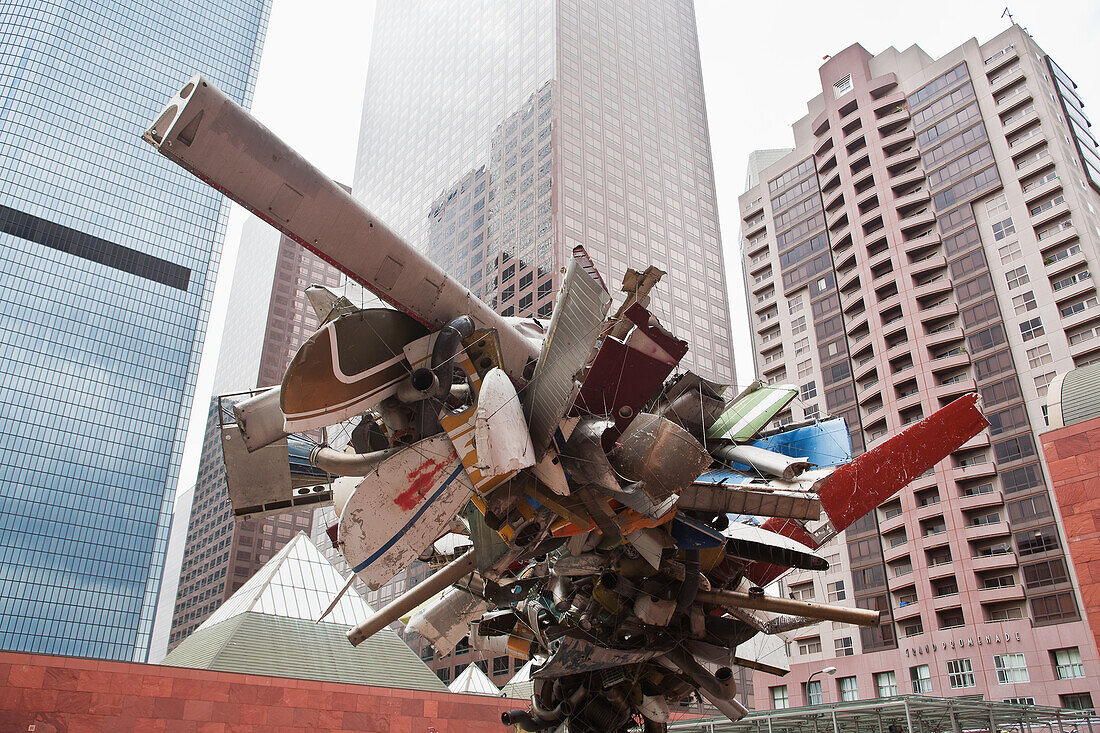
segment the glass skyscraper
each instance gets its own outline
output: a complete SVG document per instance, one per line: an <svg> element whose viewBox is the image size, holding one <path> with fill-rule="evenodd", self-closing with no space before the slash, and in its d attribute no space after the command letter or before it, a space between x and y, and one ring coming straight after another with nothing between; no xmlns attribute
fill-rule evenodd
<svg viewBox="0 0 1100 733"><path fill-rule="evenodd" d="M250 103L271 0L212 0L182 13L166 13L156 6L129 0L90 4L28 0L0 6L0 317L0 647L12 650L140 661L146 658L160 583L178 470L228 209L223 197L149 148L139 137L171 94L199 70L242 105Z"/></svg>

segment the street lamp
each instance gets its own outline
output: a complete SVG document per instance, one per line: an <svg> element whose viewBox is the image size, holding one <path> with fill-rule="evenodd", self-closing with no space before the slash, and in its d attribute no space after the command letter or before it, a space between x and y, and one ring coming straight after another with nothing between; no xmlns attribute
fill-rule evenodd
<svg viewBox="0 0 1100 733"><path fill-rule="evenodd" d="M810 686L815 676L819 674L835 675L837 671L836 666L830 666L817 671L816 671L809 676L806 683L806 688L807 698L811 695ZM822 702L824 702L824 689L822 689Z"/></svg>

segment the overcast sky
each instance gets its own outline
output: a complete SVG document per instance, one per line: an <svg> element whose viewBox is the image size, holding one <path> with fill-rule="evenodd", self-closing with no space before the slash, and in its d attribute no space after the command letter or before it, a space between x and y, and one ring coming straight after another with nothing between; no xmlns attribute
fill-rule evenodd
<svg viewBox="0 0 1100 733"><path fill-rule="evenodd" d="M696 7L719 207L725 249L739 381L751 380L752 362L741 285L738 245L738 196L743 190L747 155L754 149L792 146L791 123L806 113L806 102L821 91L817 71L824 57L857 42L874 54L892 45L900 50L916 43L935 58L975 36L982 43L1007 28L1004 0L924 0L917 2L744 2L728 0L697 0ZM331 177L350 186L369 54L374 2L364 0L274 0L252 109L257 118ZM1014 17L1076 81L1092 121L1100 123L1100 3L1095 0L1030 0L1009 5ZM209 394L244 213L237 208L230 221L179 486L186 488L194 482Z"/></svg>

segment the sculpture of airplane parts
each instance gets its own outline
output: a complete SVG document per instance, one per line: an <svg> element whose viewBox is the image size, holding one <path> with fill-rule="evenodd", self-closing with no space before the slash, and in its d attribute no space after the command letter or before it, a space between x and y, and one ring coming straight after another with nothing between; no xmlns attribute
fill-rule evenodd
<svg viewBox="0 0 1100 733"><path fill-rule="evenodd" d="M647 732L663 731L674 705L696 692L734 721L744 715L730 667L741 666L782 674L788 670L782 634L826 619L873 627L882 622L877 611L773 597L762 589L788 569L825 570L821 546L989 425L968 394L854 460L844 421L829 418L769 429L797 393L797 386L753 384L738 393L677 368L690 346L666 330L647 308L649 293L664 273L654 267L624 273L625 301L609 316L612 297L583 247L572 252L550 322L503 318L409 245L200 75L186 83L143 137L161 153L250 210L394 307L363 309L317 286L307 292L323 324L299 349L280 384L243 399L227 399L222 435L231 502L238 517L269 514L307 503L331 502L339 520L329 534L358 576L375 589L418 558L441 568L347 635L354 645L401 617L445 655L466 635L473 647L533 661L534 692L529 707L504 713L502 722L531 731L623 731L639 721ZM339 425L351 431L347 446L316 445L302 432ZM468 536L460 557L439 549L456 531Z"/></svg>

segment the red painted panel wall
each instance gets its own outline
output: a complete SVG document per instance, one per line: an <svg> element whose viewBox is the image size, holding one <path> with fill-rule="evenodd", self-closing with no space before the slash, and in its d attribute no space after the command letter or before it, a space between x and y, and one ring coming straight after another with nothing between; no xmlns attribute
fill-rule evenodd
<svg viewBox="0 0 1100 733"><path fill-rule="evenodd" d="M484 733L508 731L500 722L501 711L526 707L525 701L238 674L130 663L0 652L0 731L18 733L126 733L299 733L329 731L354 731L361 733Z"/></svg>
<svg viewBox="0 0 1100 733"><path fill-rule="evenodd" d="M1044 454L1053 480L1055 498L1065 529L1069 551L1080 586L1082 601L1095 640L1100 648L1100 417L1080 423L1048 432L1041 436Z"/></svg>

